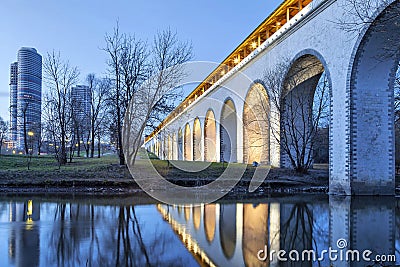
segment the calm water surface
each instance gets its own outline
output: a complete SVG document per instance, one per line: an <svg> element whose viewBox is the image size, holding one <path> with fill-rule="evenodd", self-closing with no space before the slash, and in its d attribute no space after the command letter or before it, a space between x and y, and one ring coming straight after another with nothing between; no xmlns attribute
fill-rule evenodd
<svg viewBox="0 0 400 267"><path fill-rule="evenodd" d="M379 263L360 261L331 261L327 255L320 257L323 250L337 250L337 257L349 250L372 251L370 258L374 259L376 255L385 256L396 255L397 262L385 262L385 267L400 263L400 201L395 198L377 198L366 197L356 198L314 197L296 196L243 201L225 201L204 205L166 205L157 203L141 204L134 198L105 198L97 199L92 196L75 198L70 197L54 198L27 195L22 197L4 196L0 198L0 266L330 266L383 266ZM296 250L300 253L313 250L320 260L312 261L279 261L276 257L262 261L258 258L280 250L289 251ZM292 257L296 258L296 253L292 252ZM337 245L346 246L339 249Z"/></svg>

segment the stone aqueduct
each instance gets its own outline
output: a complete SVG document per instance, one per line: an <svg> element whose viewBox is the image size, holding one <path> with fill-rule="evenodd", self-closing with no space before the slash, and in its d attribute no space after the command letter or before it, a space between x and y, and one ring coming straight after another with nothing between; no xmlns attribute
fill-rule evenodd
<svg viewBox="0 0 400 267"><path fill-rule="evenodd" d="M301 77L303 86L308 87L311 93L316 87L315 78L324 72L330 83L329 160L330 192L334 194L394 194L394 119L393 94L395 78L400 52L400 17L392 15L400 6L400 1L376 0L376 4L370 12L375 20L371 23L361 23L359 18L349 11L349 0L287 0L270 16L189 95L145 141L145 147L163 159L195 161L224 161L244 163L255 161L264 162L279 167L284 167L288 165L277 141L271 134L273 125L258 125L255 137L246 126L255 112L251 112L251 106L256 102L267 106L272 115L276 109L271 101L269 89L263 84L263 75L281 59L287 58L290 62L287 72L299 65L308 64L315 66ZM359 30L356 34L342 25L356 25ZM279 122L280 118L276 116L275 120Z"/></svg>

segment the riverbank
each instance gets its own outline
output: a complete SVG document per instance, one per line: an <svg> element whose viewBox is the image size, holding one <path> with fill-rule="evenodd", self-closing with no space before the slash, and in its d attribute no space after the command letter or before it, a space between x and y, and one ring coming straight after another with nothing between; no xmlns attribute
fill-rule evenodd
<svg viewBox="0 0 400 267"><path fill-rule="evenodd" d="M7 193L28 193L32 192L45 193L83 193L106 194L130 194L140 192L140 187L135 183L126 166L119 166L117 155L108 155L101 158L74 158L72 163L60 167L52 156L33 157L28 171L26 157L18 155L12 155L6 156L0 155L0 192ZM263 195L267 193L286 193L315 192L328 193L328 170L310 170L309 174L299 175L290 170L278 169L271 169L266 180L262 184L252 195ZM206 184L218 178L228 164L213 163L204 170L198 173L193 173L182 171L166 161L156 159L152 157L152 162L158 172L170 181L178 185L190 187ZM230 193L244 197L249 194L248 186L256 168L249 165L240 165L247 169L237 185ZM142 160L137 160L138 168L143 164ZM199 164L195 162L190 164Z"/></svg>
<svg viewBox="0 0 400 267"><path fill-rule="evenodd" d="M26 157L19 155L0 155L0 193L64 193L117 195L143 193L141 189L132 177L126 166L119 166L117 155L106 155L100 158L92 158L78 157L74 158L72 163L68 163L64 166L59 166L53 156L37 156L33 157L28 171ZM261 185L255 192L249 193L248 188L254 172L257 168L250 165L236 164L239 168L246 168L241 180L228 195L245 198L250 197L258 197L268 194L328 193L329 174L325 166L315 166L319 169L311 169L308 174L300 175L291 170L286 169L272 168L269 172L267 177ZM181 186L192 187L206 184L218 178L224 171L227 165L222 163L211 163L206 169L196 173L183 171L175 167L173 163L158 159L150 155L152 163L159 173L171 182ZM141 171L143 177L150 176L143 161L137 160L136 164ZM400 181L396 176L396 194L400 196ZM191 165L204 164L199 162L186 162ZM143 151L138 155L143 157Z"/></svg>

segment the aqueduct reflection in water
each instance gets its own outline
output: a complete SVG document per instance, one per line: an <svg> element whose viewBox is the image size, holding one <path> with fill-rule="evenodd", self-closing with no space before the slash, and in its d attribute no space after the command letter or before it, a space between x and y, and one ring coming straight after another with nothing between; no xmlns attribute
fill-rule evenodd
<svg viewBox="0 0 400 267"><path fill-rule="evenodd" d="M392 198L356 198L358 199L330 197L329 201L318 201L311 204L304 202L274 202L254 204L246 203L226 204L222 203L185 206L175 205L171 206L159 204L157 208L187 248L195 256L198 261L211 266L310 266L314 265L318 266L319 262L278 262L276 258L270 260L260 261L257 257L257 253L261 250L267 248L267 252L283 250L287 251L296 250L300 252L307 250L315 250L317 257L325 249L331 248L340 251L336 244L339 239L345 239L348 243L347 248L362 251L367 249L372 251L374 255L396 255L399 262L399 246L400 248L398 201ZM333 266L365 266L366 262L341 262L336 261ZM319 263L326 267L330 264L329 256Z"/></svg>
<svg viewBox="0 0 400 267"><path fill-rule="evenodd" d="M267 251L282 249L288 251L295 249L299 251L313 249L318 253L329 247L337 250L336 241L341 238L348 240L348 248L361 250L368 249L377 254L396 254L396 264L400 264L400 202L394 198L350 198L320 197L318 201L304 197L277 198L258 203L239 203L225 202L186 206L179 205L169 206L161 204L155 205L130 205L131 201L110 199L105 201L87 202L83 200L42 201L37 199L30 200L22 199L0 200L0 207L0 258L4 266L37 266L58 265L71 266L82 265L95 266L100 264L104 266L133 266L170 264L176 266L214 265L221 266L318 266L319 262L296 262L258 261L257 252L267 246ZM333 266L366 266L365 262L335 262ZM329 258L320 264L327 267L330 263Z"/></svg>

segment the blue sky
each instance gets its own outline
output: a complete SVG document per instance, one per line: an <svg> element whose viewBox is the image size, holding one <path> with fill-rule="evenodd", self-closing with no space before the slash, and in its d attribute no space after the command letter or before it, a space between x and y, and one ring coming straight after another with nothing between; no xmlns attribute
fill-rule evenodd
<svg viewBox="0 0 400 267"><path fill-rule="evenodd" d="M17 50L22 46L28 46L35 47L42 56L53 50L60 51L63 58L68 59L71 65L77 66L81 73L81 81L89 73L93 72L100 76L106 73L106 55L101 49L104 45L104 36L106 32L111 32L118 19L121 31L135 35L140 38L151 42L155 33L159 30L169 27L177 32L180 39L192 41L195 60L220 62L283 1L277 0L219 1L206 0L198 1L157 0L147 1L119 0L107 1L47 0L41 1L15 0L0 2L0 32L1 36L0 49L0 116L9 121L8 107L9 103L9 69L10 63L16 61Z"/></svg>

